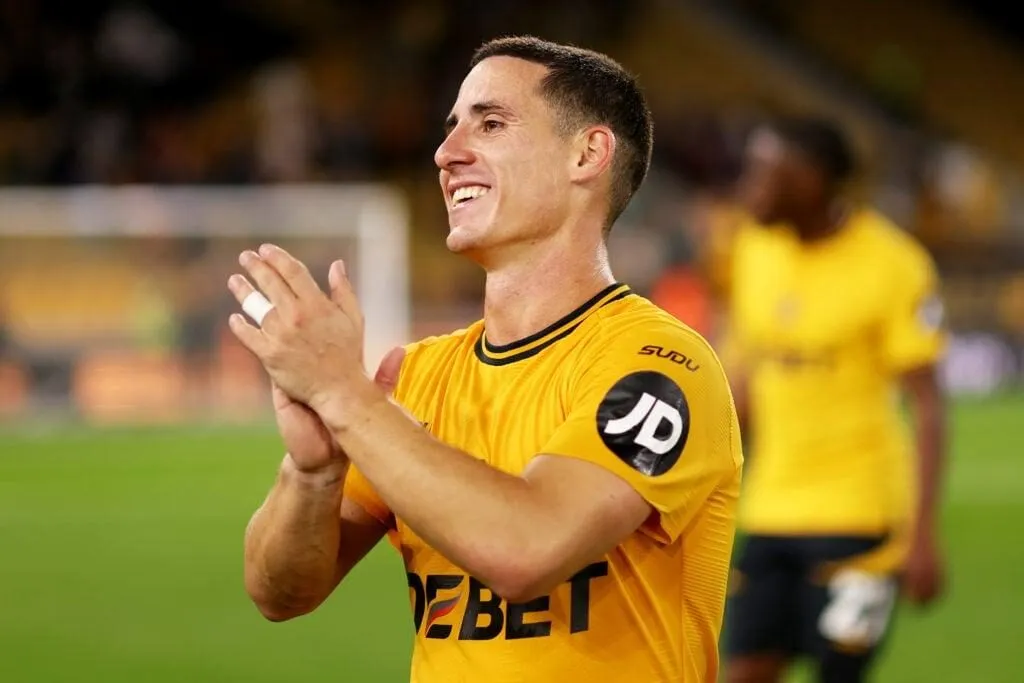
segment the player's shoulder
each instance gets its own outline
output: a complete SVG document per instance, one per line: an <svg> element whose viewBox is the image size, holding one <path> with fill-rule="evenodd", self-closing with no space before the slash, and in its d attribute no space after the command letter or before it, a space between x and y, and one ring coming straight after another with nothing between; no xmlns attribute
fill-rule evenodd
<svg viewBox="0 0 1024 683"><path fill-rule="evenodd" d="M465 327L443 334L427 336L405 345L406 356L405 364L409 365L436 362L442 362L466 347L472 345L473 341L480 336L483 328L483 320L478 320Z"/></svg>
<svg viewBox="0 0 1024 683"><path fill-rule="evenodd" d="M883 213L870 207L864 207L857 211L853 219L858 240L877 257L883 257L896 266L930 269L932 261L931 255L921 242Z"/></svg>
<svg viewBox="0 0 1024 683"><path fill-rule="evenodd" d="M656 400L685 412L688 421L692 418L710 430L730 440L736 417L729 383L722 365L711 345L700 333L644 297L634 293L611 305L603 307L595 318L593 327L585 332L587 350L578 369L577 377L599 377L591 386L601 386L603 394L598 420L618 419L624 416L620 409L633 410L642 403ZM738 439L734 445L714 452L722 457L715 458L730 477L742 461L742 456ZM579 386L587 386L585 379Z"/></svg>
<svg viewBox="0 0 1024 683"><path fill-rule="evenodd" d="M633 359L638 356L671 361L692 371L703 365L719 365L718 359L710 343L698 332L648 299L631 291L629 296L601 309L594 318L593 324L587 332L586 353L604 357L611 361Z"/></svg>
<svg viewBox="0 0 1024 683"><path fill-rule="evenodd" d="M775 238L775 231L769 228L760 225L752 218L744 215L738 222L732 237L734 246L734 249L739 249L750 248L760 243L769 242Z"/></svg>
<svg viewBox="0 0 1024 683"><path fill-rule="evenodd" d="M423 337L404 346L405 354L394 395L408 407L429 399L432 387L436 387L467 355L472 347L471 337L478 337L482 328L482 321L478 321L466 327L444 334Z"/></svg>
<svg viewBox="0 0 1024 683"><path fill-rule="evenodd" d="M745 218L736 231L733 241L732 263L734 268L742 272L748 271L758 263L773 260L781 250L786 250L792 247L794 240L793 234L780 225L761 225L751 218Z"/></svg>

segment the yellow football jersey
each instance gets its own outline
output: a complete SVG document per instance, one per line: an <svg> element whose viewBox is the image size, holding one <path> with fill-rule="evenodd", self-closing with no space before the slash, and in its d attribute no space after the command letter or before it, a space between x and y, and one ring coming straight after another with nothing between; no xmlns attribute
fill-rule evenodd
<svg viewBox="0 0 1024 683"><path fill-rule="evenodd" d="M944 343L937 275L930 257L912 238L875 211L864 209L854 213L836 234L817 243L803 244L790 229L747 226L737 234L733 263L730 338L748 374L752 425L751 458L740 509L740 527L747 532L767 534L870 534L899 536L906 527L914 494L912 447L898 401L898 376L907 370L938 361Z"/></svg>
<svg viewBox="0 0 1024 683"><path fill-rule="evenodd" d="M734 533L742 458L736 415L725 375L713 351L699 335L623 285L613 285L547 329L511 345L495 346L487 341L482 322L448 336L429 339L409 346L394 397L438 438L506 472L519 475L537 453L583 459L609 470L631 484L655 510L644 526L606 556L584 568L548 595L523 604L508 604L420 539L401 519L395 519L367 481L353 468L346 480L346 495L389 526L392 543L400 549L405 563L416 634L411 674L415 683L554 681L570 680L691 683L716 681L718 665L717 647Z"/></svg>

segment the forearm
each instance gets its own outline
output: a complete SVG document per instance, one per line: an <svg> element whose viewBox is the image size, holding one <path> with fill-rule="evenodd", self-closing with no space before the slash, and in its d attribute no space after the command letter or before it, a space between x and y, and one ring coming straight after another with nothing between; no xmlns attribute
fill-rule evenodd
<svg viewBox="0 0 1024 683"><path fill-rule="evenodd" d="M336 570L340 539L340 509L346 465L314 475L304 474L295 469L287 456L279 471L276 483L262 506L254 515L246 532L245 545L245 580L247 591L263 613L270 619L287 618L310 611L326 598L336 584Z"/></svg>
<svg viewBox="0 0 1024 683"><path fill-rule="evenodd" d="M502 472L468 454L436 440L395 406L382 398L372 397L367 400L346 401L343 409L327 409L321 416L351 460L374 485L377 492L396 515L432 547L500 594L506 588L514 593L509 577L518 575L516 564L528 556L540 561L545 535L537 532L545 525L526 480Z"/></svg>
<svg viewBox="0 0 1024 683"><path fill-rule="evenodd" d="M936 394L925 398L919 397L914 407L916 425L918 494L915 512L915 533L920 537L931 537L936 530L945 462L945 406L940 394Z"/></svg>

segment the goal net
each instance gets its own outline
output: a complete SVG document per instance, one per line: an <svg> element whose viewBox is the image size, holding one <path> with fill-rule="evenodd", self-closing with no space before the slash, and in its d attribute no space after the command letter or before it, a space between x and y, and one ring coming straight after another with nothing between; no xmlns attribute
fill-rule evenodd
<svg viewBox="0 0 1024 683"><path fill-rule="evenodd" d="M408 220L406 205L396 189L375 185L253 187L178 187L154 186L0 190L0 416L75 415L90 420L254 419L266 416L269 405L266 377L258 364L226 328L227 316L240 308L226 288L227 277L239 271L238 253L267 241L277 243L304 261L326 291L328 264L342 257L366 315L365 365L372 369L391 346L409 341Z"/></svg>

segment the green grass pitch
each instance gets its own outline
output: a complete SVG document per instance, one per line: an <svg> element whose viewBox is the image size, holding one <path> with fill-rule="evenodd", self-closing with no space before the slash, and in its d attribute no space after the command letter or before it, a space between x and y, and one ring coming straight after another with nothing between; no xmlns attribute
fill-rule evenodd
<svg viewBox="0 0 1024 683"><path fill-rule="evenodd" d="M407 681L412 628L402 567L396 554L386 544L376 550L317 613L283 625L265 622L248 601L241 584L241 533L272 480L281 450L274 431L220 427L33 430L25 427L0 431L0 680L11 683L74 682L303 682L352 681L375 683ZM925 615L903 607L876 681L899 683L962 681L1013 683L1024 680L1024 668L1017 653L1024 602L1024 547L1018 542L1024 514L1024 395L957 403L953 423L953 459L944 521L952 585L947 601Z"/></svg>

